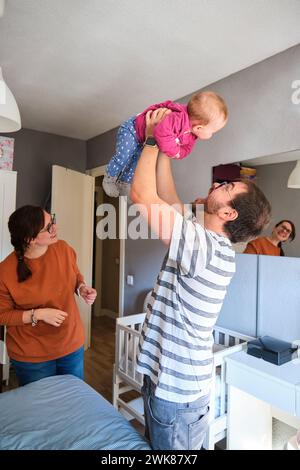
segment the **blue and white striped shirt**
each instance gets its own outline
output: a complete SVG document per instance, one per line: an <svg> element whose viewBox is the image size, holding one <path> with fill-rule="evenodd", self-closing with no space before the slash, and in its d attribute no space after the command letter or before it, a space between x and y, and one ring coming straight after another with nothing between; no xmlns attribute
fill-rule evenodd
<svg viewBox="0 0 300 470"><path fill-rule="evenodd" d="M156 385L155 396L173 402L191 402L208 393L212 375L213 357L212 353L213 339L212 332L223 302L227 288L235 271L235 254L228 239L202 227L193 216L182 216L179 212L176 216L169 250L165 258L147 307L147 314L142 330L137 361L137 370L141 373L148 375Z"/></svg>

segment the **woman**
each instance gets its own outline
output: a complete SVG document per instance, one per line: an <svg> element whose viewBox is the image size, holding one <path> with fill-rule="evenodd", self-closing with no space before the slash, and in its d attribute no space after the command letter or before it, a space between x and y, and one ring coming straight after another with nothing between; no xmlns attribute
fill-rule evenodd
<svg viewBox="0 0 300 470"><path fill-rule="evenodd" d="M71 374L83 379L83 355L84 331L74 296L75 291L88 304L93 304L97 294L95 290L85 285L83 277L76 264L76 255L73 249L64 241L57 239L57 228L55 218L39 207L31 206L24 206L15 211L9 218L8 226L14 251L0 265L0 324L7 326L6 341L8 353L14 366L19 383L23 385L52 375Z"/></svg>
<svg viewBox="0 0 300 470"><path fill-rule="evenodd" d="M248 243L244 253L252 254L256 254L278 256L285 256L284 252L282 248L282 244L288 240L293 241L296 235L296 232L294 223L288 220L282 220L276 224L274 228L270 237L260 237Z"/></svg>

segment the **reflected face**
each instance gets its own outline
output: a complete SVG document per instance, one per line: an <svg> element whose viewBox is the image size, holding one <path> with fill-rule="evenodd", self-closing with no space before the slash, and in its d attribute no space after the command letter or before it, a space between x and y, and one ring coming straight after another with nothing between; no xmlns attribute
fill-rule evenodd
<svg viewBox="0 0 300 470"><path fill-rule="evenodd" d="M286 221L285 221L276 227L274 227L272 234L275 238L276 237L279 242L284 242L288 240L292 232L292 227L290 223Z"/></svg>

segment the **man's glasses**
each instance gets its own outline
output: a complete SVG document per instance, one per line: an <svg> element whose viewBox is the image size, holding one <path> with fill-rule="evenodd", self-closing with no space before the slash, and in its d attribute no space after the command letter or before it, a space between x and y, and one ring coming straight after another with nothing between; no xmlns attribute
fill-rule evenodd
<svg viewBox="0 0 300 470"><path fill-rule="evenodd" d="M222 181L224 182L221 182L217 188L214 189L217 189L223 186L224 186L230 199L232 207L236 210L237 210L233 200L230 193L229 186L234 184L232 183L230 183L226 181Z"/></svg>
<svg viewBox="0 0 300 470"><path fill-rule="evenodd" d="M47 225L47 226L40 231L40 233L48 231L47 232L50 234L52 233L53 224L54 226L56 223L56 216L55 214L51 214L51 220Z"/></svg>

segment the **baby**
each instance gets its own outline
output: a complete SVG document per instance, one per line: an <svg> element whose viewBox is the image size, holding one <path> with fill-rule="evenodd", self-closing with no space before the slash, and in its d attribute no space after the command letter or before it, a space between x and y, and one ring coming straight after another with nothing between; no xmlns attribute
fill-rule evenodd
<svg viewBox="0 0 300 470"><path fill-rule="evenodd" d="M154 137L161 152L174 159L183 159L191 153L197 139L204 140L210 139L212 135L224 127L228 118L228 112L226 104L222 98L214 92L206 91L194 94L186 105L169 101L164 102L150 106L140 114L131 118L122 124L117 133L116 151L106 168L106 173L103 180L103 188L107 195L114 197L121 195L129 195L130 186L138 160L142 150L145 139L145 118L148 111L160 108L168 108L171 112L164 120L157 124L154 130Z"/></svg>

